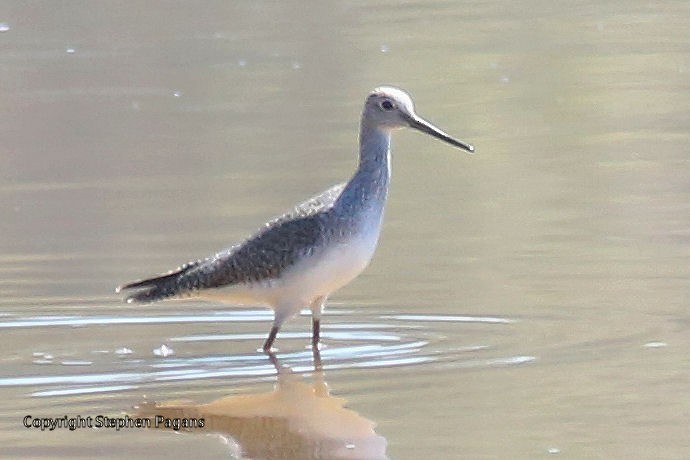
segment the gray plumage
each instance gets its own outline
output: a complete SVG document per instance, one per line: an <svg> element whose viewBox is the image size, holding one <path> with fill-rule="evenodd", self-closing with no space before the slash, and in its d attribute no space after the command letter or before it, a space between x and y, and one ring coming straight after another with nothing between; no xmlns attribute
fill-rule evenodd
<svg viewBox="0 0 690 460"><path fill-rule="evenodd" d="M333 206L347 184L343 183L332 187L324 192L298 205L294 209L267 223L256 233L241 243L220 252L213 256L187 263L166 274L126 284L118 288L118 292L122 290L140 289L126 298L126 302L152 302L166 298L192 296L196 291L223 287L241 283L251 283L278 278L284 270L300 260L313 254L314 250L324 246L329 226L328 221L334 218L331 212Z"/></svg>
<svg viewBox="0 0 690 460"><path fill-rule="evenodd" d="M405 127L412 127L472 153L474 147L451 137L417 115L410 96L398 88L381 87L374 90L366 99L361 120L359 166L349 182L335 186L295 207L292 211L268 223L255 234L243 242L208 258L188 263L167 274L123 285L118 290L135 290L126 298L127 302L150 302L164 299L191 296L237 303L267 305L275 311L272 328L262 348L269 351L283 322L308 305L312 312L312 346L318 347L321 315L328 295L356 278L371 260L378 242L390 178L390 140L392 131Z"/></svg>

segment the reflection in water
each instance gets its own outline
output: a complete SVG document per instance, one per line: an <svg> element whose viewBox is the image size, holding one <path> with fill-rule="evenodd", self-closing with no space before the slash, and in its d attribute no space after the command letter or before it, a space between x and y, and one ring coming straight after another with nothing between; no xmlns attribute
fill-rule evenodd
<svg viewBox="0 0 690 460"><path fill-rule="evenodd" d="M344 459L386 460L386 439L374 432L374 423L352 410L344 407L346 401L342 398L331 397L325 380L319 353L314 354L315 372L309 384L302 377L293 373L291 369L280 364L277 358L271 354L270 358L278 373L278 379L273 392L228 396L206 404L181 403L175 402L145 403L138 408L140 416L150 417L159 416L170 418L204 419L204 432L217 433L225 437L233 448L233 454L241 458L264 459Z"/></svg>

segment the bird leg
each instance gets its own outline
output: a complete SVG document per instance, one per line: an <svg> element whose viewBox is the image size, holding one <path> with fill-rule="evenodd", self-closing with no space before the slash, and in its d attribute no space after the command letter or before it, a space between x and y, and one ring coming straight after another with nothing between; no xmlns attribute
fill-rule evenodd
<svg viewBox="0 0 690 460"><path fill-rule="evenodd" d="M320 338L320 319L326 300L326 296L320 296L312 300L310 306L312 313L312 349L318 350L319 346Z"/></svg>
<svg viewBox="0 0 690 460"><path fill-rule="evenodd" d="M314 371L316 372L320 372L323 370L322 365L322 363L320 351L317 347L313 347L312 350L314 367Z"/></svg>
<svg viewBox="0 0 690 460"><path fill-rule="evenodd" d="M312 347L314 350L318 350L320 338L320 319L313 317L312 320Z"/></svg>
<svg viewBox="0 0 690 460"><path fill-rule="evenodd" d="M279 326L273 326L263 346L263 351L270 354L273 343L276 337L279 330Z"/></svg>

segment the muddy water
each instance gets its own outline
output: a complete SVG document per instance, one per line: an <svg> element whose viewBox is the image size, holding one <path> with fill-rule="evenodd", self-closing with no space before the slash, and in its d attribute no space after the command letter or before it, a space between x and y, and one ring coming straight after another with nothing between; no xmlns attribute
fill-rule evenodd
<svg viewBox="0 0 690 460"><path fill-rule="evenodd" d="M414 459L499 458L687 458L690 452L689 409L690 170L689 135L690 10L685 2L583 2L568 7L548 2L346 3L304 2L67 3L6 2L0 6L0 352L0 456L7 458L129 457L174 458L198 457ZM394 139L393 180L382 241L371 267L352 284L334 295L323 321L325 346L318 365L309 350L309 317L305 314L289 323L279 338L276 361L256 352L271 324L269 311L190 302L127 306L112 291L118 283L168 269L231 244L302 199L348 177L354 167L359 110L367 91L382 82L402 86L415 96L419 113L477 147L472 158L416 133L400 132ZM206 420L206 426L150 429L132 427L43 431L23 426L24 417L108 420L151 416Z"/></svg>

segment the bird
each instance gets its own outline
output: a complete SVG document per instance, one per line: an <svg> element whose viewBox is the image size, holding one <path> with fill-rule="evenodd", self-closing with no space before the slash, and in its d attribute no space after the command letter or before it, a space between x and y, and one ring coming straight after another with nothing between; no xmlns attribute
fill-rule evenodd
<svg viewBox="0 0 690 460"><path fill-rule="evenodd" d="M365 101L360 122L358 167L348 182L338 184L297 205L293 209L263 225L258 231L243 241L208 257L190 262L161 275L124 284L117 288L116 292L131 291L125 300L129 303L149 303L166 299L194 298L206 301L269 307L274 311L273 324L261 350L271 353L275 339L283 323L307 306L311 310L312 322L311 347L319 349L321 317L328 296L352 281L368 266L378 244L391 175L391 133L402 128L412 128L432 136L469 153L474 153L475 148L470 144L457 140L417 114L411 96L403 90L392 86L379 86L369 93Z"/></svg>

